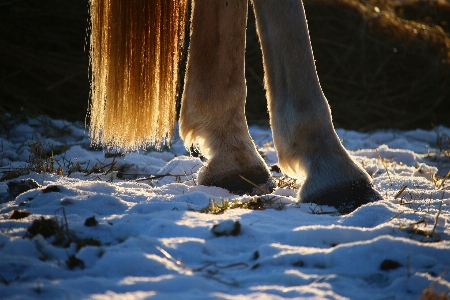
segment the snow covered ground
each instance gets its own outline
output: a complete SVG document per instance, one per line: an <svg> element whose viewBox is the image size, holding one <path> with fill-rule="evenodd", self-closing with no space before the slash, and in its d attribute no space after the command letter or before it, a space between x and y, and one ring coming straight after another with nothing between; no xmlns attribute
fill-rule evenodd
<svg viewBox="0 0 450 300"><path fill-rule="evenodd" d="M162 152L150 151L121 155L90 149L87 135L82 125L45 118L18 120L3 116L1 120L0 143L0 299L292 299L417 299L425 292L450 296L450 191L446 190L450 183L441 181L450 169L449 128L437 127L435 131L378 131L370 133L337 130L342 142L357 162L362 164L373 175L375 187L385 196L385 200L366 205L347 215L340 215L332 208L296 203L295 181L274 173L280 186L272 194L261 197L236 196L221 188L196 185L196 173L203 162L197 157L189 157L180 140L175 140L171 148ZM252 126L250 131L269 166L277 162L270 131ZM263 206L264 210L233 208L221 210L224 205L239 206L240 202L254 209ZM29 191L19 180L33 179ZM47 172L28 172L41 169Z"/></svg>

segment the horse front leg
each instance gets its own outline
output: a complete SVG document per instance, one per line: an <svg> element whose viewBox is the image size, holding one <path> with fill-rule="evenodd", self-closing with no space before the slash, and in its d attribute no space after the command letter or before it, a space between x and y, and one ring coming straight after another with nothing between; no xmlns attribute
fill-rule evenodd
<svg viewBox="0 0 450 300"><path fill-rule="evenodd" d="M187 147L194 145L198 146L201 152L209 161L200 171L198 179L199 184L206 185L220 186L236 193L249 193L255 189L252 185L243 180L240 176L244 177L256 184L263 186L267 189L271 188L270 174L266 165L259 154L249 134L244 111L245 107L246 89L244 69L245 36L247 13L247 0L194 0L189 53L186 73L186 77L180 117L180 133Z"/></svg>
<svg viewBox="0 0 450 300"><path fill-rule="evenodd" d="M380 194L373 189L370 176L350 158L336 134L332 122L330 109L320 86L315 67L304 10L301 0L285 0L281 1L265 0L253 0L258 32L262 50L265 75L265 83L275 146L277 150L281 169L290 176L306 178L298 193L300 201L334 206L349 211L363 204L380 199Z"/></svg>

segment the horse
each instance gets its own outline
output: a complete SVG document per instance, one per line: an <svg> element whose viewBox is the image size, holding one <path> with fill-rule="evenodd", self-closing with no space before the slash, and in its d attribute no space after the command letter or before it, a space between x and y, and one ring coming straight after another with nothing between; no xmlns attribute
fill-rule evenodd
<svg viewBox="0 0 450 300"><path fill-rule="evenodd" d="M248 7L247 0L96 0L90 0L91 36L90 40L91 96L89 111L91 142L96 145L133 150L170 141L176 121L176 100L181 80L179 76L184 49L188 50L179 122L179 133L187 148L195 145L207 160L198 173L198 184L221 187L237 194L255 193L255 184L270 192L274 186L270 171L257 149L249 133L245 116L246 86L244 71L245 38ZM264 82L274 144L279 160L279 167L285 175L304 180L298 191L298 202L333 206L342 212L351 212L361 205L383 199L374 187L371 178L363 168L353 160L341 143L333 126L330 107L320 85L316 69L302 0L251 0L256 20L257 32L263 56ZM186 24L190 24L188 47L185 40Z"/></svg>

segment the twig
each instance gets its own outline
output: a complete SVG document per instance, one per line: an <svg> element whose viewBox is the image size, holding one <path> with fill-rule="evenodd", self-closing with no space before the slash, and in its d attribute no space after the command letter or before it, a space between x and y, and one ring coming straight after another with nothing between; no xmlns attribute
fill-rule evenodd
<svg viewBox="0 0 450 300"><path fill-rule="evenodd" d="M97 171L101 169L106 169L104 168L108 167L108 171L104 173L106 174L105 175L109 172L116 163L116 161L114 161L110 163L105 165L98 168L95 168L95 166L92 170L85 174L85 176L88 176Z"/></svg>
<svg viewBox="0 0 450 300"><path fill-rule="evenodd" d="M110 165L107 171L104 172L104 175L106 175L111 172L117 162L115 161L113 161Z"/></svg>

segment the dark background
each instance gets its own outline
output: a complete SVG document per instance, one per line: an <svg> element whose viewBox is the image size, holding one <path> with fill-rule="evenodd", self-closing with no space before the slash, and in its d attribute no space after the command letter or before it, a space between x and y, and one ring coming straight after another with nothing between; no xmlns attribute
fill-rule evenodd
<svg viewBox="0 0 450 300"><path fill-rule="evenodd" d="M431 128L435 125L450 125L450 2L429 0L424 1L346 0L304 0L317 68L323 89L331 105L335 126L348 129L363 130L386 128L410 129L415 128ZM89 97L87 29L88 25L88 0L1 0L0 8L0 111L15 114L36 115L45 114L53 118L85 121ZM247 39L246 70L248 91L246 112L249 123L258 124L268 124L267 107L264 94L261 55L254 27L254 19L250 8Z"/></svg>

